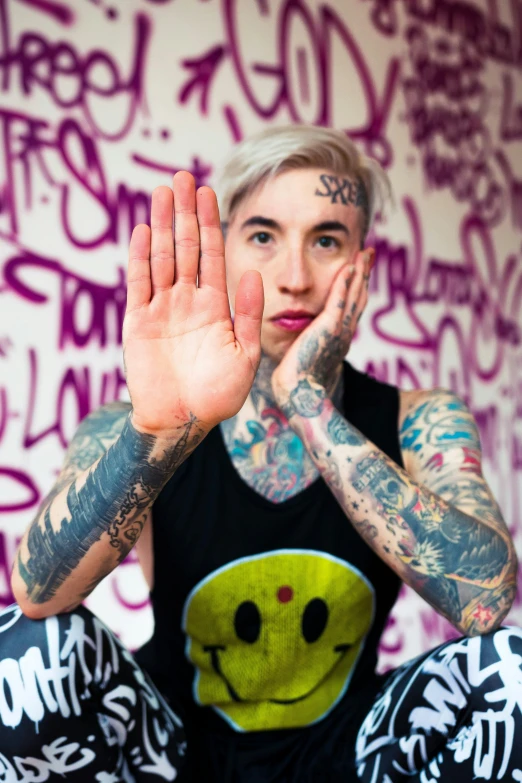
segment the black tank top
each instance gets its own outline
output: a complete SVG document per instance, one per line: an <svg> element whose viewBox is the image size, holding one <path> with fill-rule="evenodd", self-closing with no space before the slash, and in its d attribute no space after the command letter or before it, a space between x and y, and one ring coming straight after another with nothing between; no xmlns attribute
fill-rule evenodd
<svg viewBox="0 0 522 783"><path fill-rule="evenodd" d="M357 700L357 693L374 674L379 639L400 586L400 580L359 536L321 477L297 495L277 505L263 497L245 483L232 464L218 426L214 428L164 487L153 507L154 556L154 588L151 595L156 626L144 661L159 687L174 704L182 706L184 715L212 732L256 732L308 726L318 722L348 701ZM402 466L398 437L398 390L364 375L344 363L344 415L381 450Z"/></svg>

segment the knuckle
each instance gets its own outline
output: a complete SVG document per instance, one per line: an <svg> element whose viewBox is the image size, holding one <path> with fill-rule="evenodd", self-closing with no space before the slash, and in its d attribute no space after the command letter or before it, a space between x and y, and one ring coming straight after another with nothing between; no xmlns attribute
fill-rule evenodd
<svg viewBox="0 0 522 783"><path fill-rule="evenodd" d="M163 249L157 249L152 252L151 257L151 261L161 261L159 262L167 261L172 263L174 258L172 250Z"/></svg>
<svg viewBox="0 0 522 783"><path fill-rule="evenodd" d="M199 249L200 245L199 239L191 237L179 237L181 238L176 237L176 242L175 240L176 247L178 247L191 250L197 248Z"/></svg>
<svg viewBox="0 0 522 783"><path fill-rule="evenodd" d="M223 257L223 248L205 248L201 254L202 258L209 258L214 259Z"/></svg>
<svg viewBox="0 0 522 783"><path fill-rule="evenodd" d="M130 285L142 282L149 282L150 280L150 276L146 274L141 274L143 275L139 275L133 276L128 278L128 284Z"/></svg>

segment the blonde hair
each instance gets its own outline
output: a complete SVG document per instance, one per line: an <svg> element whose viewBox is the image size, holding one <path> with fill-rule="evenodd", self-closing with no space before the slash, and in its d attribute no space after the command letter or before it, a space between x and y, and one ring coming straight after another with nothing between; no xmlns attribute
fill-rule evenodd
<svg viewBox="0 0 522 783"><path fill-rule="evenodd" d="M235 148L223 167L217 188L220 204L221 218L225 225L231 221L241 201L250 194L265 180L292 169L321 168L343 177L353 177L363 189L365 197L362 201L363 220L361 227L362 245L373 222L376 212L382 210L388 201L393 201L391 185L387 175L376 161L360 153L355 145L343 132L329 128L300 125L291 125L280 127L268 128L244 140Z"/></svg>

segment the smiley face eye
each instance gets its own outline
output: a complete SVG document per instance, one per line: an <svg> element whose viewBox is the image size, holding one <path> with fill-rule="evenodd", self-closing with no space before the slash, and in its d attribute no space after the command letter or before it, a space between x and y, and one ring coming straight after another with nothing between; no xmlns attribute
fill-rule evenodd
<svg viewBox="0 0 522 783"><path fill-rule="evenodd" d="M308 602L303 613L302 622L302 634L306 642L311 643L317 641L325 630L328 620L328 608L326 603L321 598L314 598Z"/></svg>
<svg viewBox="0 0 522 783"><path fill-rule="evenodd" d="M259 637L261 629L261 616L258 608L254 602L250 601L244 601L237 608L234 619L234 629L239 639L251 644L255 643Z"/></svg>

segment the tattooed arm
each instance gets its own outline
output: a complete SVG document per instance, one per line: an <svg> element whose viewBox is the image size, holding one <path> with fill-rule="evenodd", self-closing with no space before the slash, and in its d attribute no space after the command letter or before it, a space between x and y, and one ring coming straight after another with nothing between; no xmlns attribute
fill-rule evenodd
<svg viewBox="0 0 522 783"><path fill-rule="evenodd" d="M136 542L149 518L152 504L166 482L195 447L205 433L194 418L179 426L178 431L167 439L139 432L132 424L131 404L113 403L102 408L84 419L70 445L62 471L53 489L41 505L36 517L22 540L14 567L12 581L13 592L23 611L34 619L74 608L91 592L98 583L122 561Z"/></svg>
<svg viewBox="0 0 522 783"><path fill-rule="evenodd" d="M196 188L192 174L177 171L172 188L159 187L152 193L151 224L135 226L130 243L127 282L127 304L123 327L123 342L127 384L132 404L132 414L118 416L115 409L104 409L81 426L60 479L22 540L13 575L13 591L24 612L32 617L43 617L76 606L125 556L144 528L152 503L172 474L213 426L237 414L245 401L259 365L263 293L261 276L255 271L245 272L238 283L235 299L235 318L232 322L226 279L224 248L216 196L209 187Z"/></svg>
<svg viewBox="0 0 522 783"><path fill-rule="evenodd" d="M406 470L400 468L337 412L321 385L309 378L301 380L281 406L350 520L363 538L400 577L463 633L473 635L490 631L499 625L511 606L516 590L517 559L509 532L481 473L479 438L473 418L462 402L451 393L437 390L409 398L408 410L402 416L401 434Z"/></svg>

